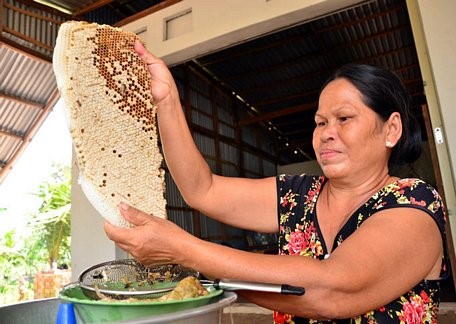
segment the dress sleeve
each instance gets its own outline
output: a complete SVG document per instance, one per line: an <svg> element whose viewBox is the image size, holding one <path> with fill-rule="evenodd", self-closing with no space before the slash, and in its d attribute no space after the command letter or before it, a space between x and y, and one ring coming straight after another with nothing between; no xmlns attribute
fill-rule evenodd
<svg viewBox="0 0 456 324"><path fill-rule="evenodd" d="M289 208L288 203L291 197L294 200L300 196L301 194L306 192L306 188L311 184L313 177L309 176L302 174L304 175L278 175L276 178L278 201L277 200L279 214L285 209Z"/></svg>
<svg viewBox="0 0 456 324"><path fill-rule="evenodd" d="M388 194L384 197L384 201L381 204L383 208L394 208L401 207L416 208L425 212L434 219L439 229L441 234L445 252L444 255L444 264L442 276L446 277L449 273L447 248L446 243L446 234L445 229L447 213L442 199L435 188L423 181L418 179L400 179Z"/></svg>
<svg viewBox="0 0 456 324"><path fill-rule="evenodd" d="M321 185L325 178L321 176L316 176L306 175L280 175L276 177L277 193L278 198L277 202L279 222L279 226L284 224L284 219L280 218L286 215L287 224L288 223L292 224L304 216L304 212L303 208L310 205L309 203L314 202L313 199L316 193L318 193Z"/></svg>
<svg viewBox="0 0 456 324"><path fill-rule="evenodd" d="M445 233L446 215L446 211L441 198L437 191L433 187L421 180L417 179L402 179L397 181L397 187L394 187L390 194L385 207L408 207L417 208L424 211L432 217L436 222L441 232Z"/></svg>

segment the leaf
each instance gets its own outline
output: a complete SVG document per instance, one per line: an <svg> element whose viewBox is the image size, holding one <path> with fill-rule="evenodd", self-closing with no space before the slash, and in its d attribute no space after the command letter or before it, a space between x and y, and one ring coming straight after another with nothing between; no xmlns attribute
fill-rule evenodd
<svg viewBox="0 0 456 324"><path fill-rule="evenodd" d="M42 199L42 203L37 213L33 214L27 224L32 227L33 232L38 240L44 242L48 255L48 263L52 266L53 261L58 261L61 255L68 255L70 247L71 223L71 171L69 167L56 166L56 170L52 175L50 179L40 184L37 196ZM33 246L38 248L42 245L37 242Z"/></svg>

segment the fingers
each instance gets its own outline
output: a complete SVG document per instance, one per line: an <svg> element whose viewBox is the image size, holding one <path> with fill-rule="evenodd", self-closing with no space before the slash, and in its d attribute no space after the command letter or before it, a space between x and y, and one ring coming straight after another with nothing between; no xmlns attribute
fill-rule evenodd
<svg viewBox="0 0 456 324"><path fill-rule="evenodd" d="M141 41L138 39L136 39L134 44L134 48L138 55L143 59L146 57L148 52Z"/></svg>
<svg viewBox="0 0 456 324"><path fill-rule="evenodd" d="M122 216L130 223L135 226L141 226L145 225L151 221L153 217L123 202L119 204L119 209ZM115 226L105 220L104 225L104 229L108 237L112 240L119 243L128 242L128 238L132 235L132 228L124 228Z"/></svg>
<svg viewBox="0 0 456 324"><path fill-rule="evenodd" d="M119 205L119 209L122 216L130 223L136 226L144 225L148 223L151 219L151 216L125 203L121 202Z"/></svg>
<svg viewBox="0 0 456 324"><path fill-rule="evenodd" d="M159 62L159 59L152 54L146 49L141 41L137 39L135 42L134 46L135 50L142 60L149 66Z"/></svg>
<svg viewBox="0 0 456 324"><path fill-rule="evenodd" d="M127 222L135 226L139 226L144 225L150 220L150 216L124 203L119 203L119 209L121 214ZM116 226L106 221L104 223L104 229L108 237L112 240L118 243L127 243L132 234L132 228L125 228Z"/></svg>
<svg viewBox="0 0 456 324"><path fill-rule="evenodd" d="M139 40L135 40L135 49L137 53L141 59L147 66L151 79L151 87L153 102L157 107L162 103L167 103L166 99L169 98L171 104L174 104L173 98L179 98L175 84L172 76L165 63L159 58L150 53Z"/></svg>
<svg viewBox="0 0 456 324"><path fill-rule="evenodd" d="M113 225L107 221L105 221L104 224L104 230L109 239L110 239L118 244L123 244L128 242L129 235L130 230L131 229L118 227Z"/></svg>
<svg viewBox="0 0 456 324"><path fill-rule="evenodd" d="M146 50L142 42L138 39L136 39L134 44L134 48L137 53L139 56L143 56L146 51Z"/></svg>

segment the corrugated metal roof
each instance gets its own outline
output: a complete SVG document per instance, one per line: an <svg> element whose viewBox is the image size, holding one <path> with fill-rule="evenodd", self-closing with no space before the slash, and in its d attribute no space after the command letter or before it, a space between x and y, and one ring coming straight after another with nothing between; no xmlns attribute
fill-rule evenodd
<svg viewBox="0 0 456 324"><path fill-rule="evenodd" d="M415 105L414 111L419 121L423 122L420 105L425 101L420 70L405 0L377 0L363 3L354 7L268 35L195 59L195 63L214 77L224 86L235 93L256 110L252 117L240 122L244 125L263 123L268 127L273 126L278 130L283 140L276 143L284 148L283 155L293 156L289 153L297 149L306 152L308 156L313 156L311 141L314 124L314 113L317 106L317 99L321 85L336 68L350 62L366 63L385 66L397 72L413 96ZM302 161L303 156L296 156L294 162ZM285 146L285 141L291 145Z"/></svg>
<svg viewBox="0 0 456 324"><path fill-rule="evenodd" d="M56 84L51 63L31 56L16 50L4 44L0 43L0 83L0 167L1 173L4 178L19 155L25 148L48 114L56 99Z"/></svg>
<svg viewBox="0 0 456 324"><path fill-rule="evenodd" d="M47 100L55 90L56 83L52 68L52 64L43 60L37 59L4 45L0 47L0 62L2 69L0 72L0 78L2 86L1 92L9 94L38 105L45 105Z"/></svg>
<svg viewBox="0 0 456 324"><path fill-rule="evenodd" d="M74 14L81 11L86 8L96 5L98 3L109 3L113 1L88 0L62 0L64 1L56 0L40 0L35 2L43 4L63 11L69 14Z"/></svg>
<svg viewBox="0 0 456 324"><path fill-rule="evenodd" d="M52 68L51 57L59 25L69 17L43 6L32 6L28 3L11 0L6 0L1 2L2 21L0 39L0 180L0 184L26 147L47 116L58 98L55 79Z"/></svg>

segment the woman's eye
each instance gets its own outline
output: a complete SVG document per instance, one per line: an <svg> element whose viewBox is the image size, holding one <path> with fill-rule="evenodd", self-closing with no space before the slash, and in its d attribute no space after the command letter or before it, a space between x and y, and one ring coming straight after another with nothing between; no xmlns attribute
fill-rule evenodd
<svg viewBox="0 0 456 324"><path fill-rule="evenodd" d="M341 116L343 117L339 117L339 121L344 122L348 121L350 118L351 117L345 116Z"/></svg>
<svg viewBox="0 0 456 324"><path fill-rule="evenodd" d="M317 127L321 127L325 125L326 123L322 121L317 121L316 124Z"/></svg>

